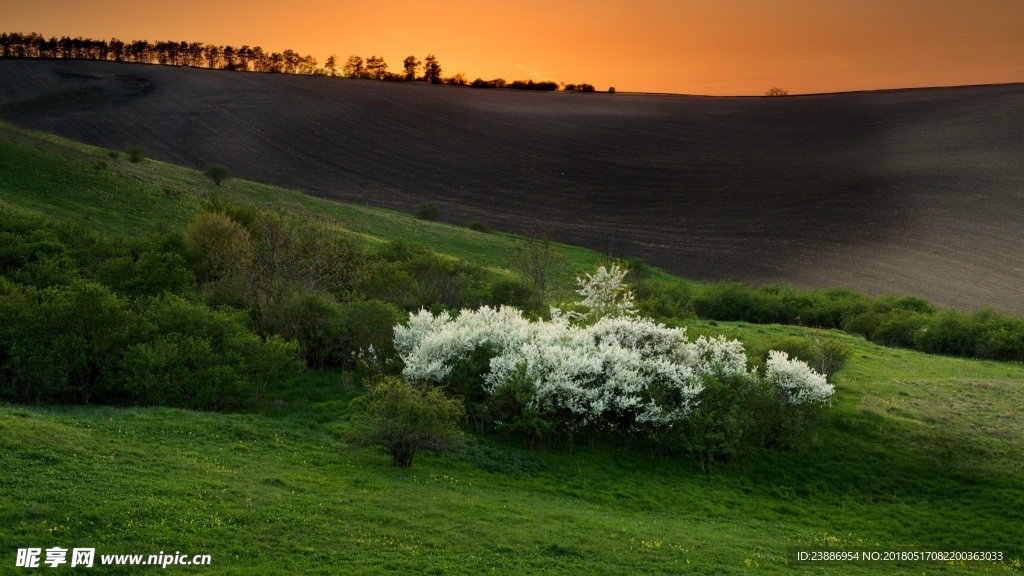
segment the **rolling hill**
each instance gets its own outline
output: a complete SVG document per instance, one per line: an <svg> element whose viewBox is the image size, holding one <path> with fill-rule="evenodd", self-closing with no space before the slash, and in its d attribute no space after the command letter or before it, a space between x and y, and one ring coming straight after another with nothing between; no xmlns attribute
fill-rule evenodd
<svg viewBox="0 0 1024 576"><path fill-rule="evenodd" d="M969 309L988 306L1010 313L1024 313L1024 228L1024 84L769 98L719 98L634 94L541 93L220 71L96 62L0 60L0 117L13 123L113 149L135 142L156 159L196 167L219 162L240 175L330 198L407 210L426 200L438 201L447 221L484 220L502 230L548 229L556 239L623 256L640 256L673 272L696 279L735 279L757 283L787 281L804 287L846 285L871 293L913 293L939 304Z"/></svg>
<svg viewBox="0 0 1024 576"><path fill-rule="evenodd" d="M1024 364L938 356L875 345L859 337L830 332L851 349L848 366L835 376L836 397L816 428L793 449L757 450L705 472L693 456L657 456L648 444L606 437L571 449L557 439L527 450L518 436L473 433L464 449L448 455L422 454L411 469L394 468L386 455L347 442L352 398L364 392L357 379L333 369L291 372L269 384L262 402L245 411L213 413L148 406L0 405L0 565L13 566L19 547L96 547L96 560L175 552L210 555L211 566L172 568L182 573L267 575L340 573L353 574L753 574L1012 574L1021 572L1022 551L1024 434L1019 408L1024 402ZM484 234L377 208L331 202L235 178L218 189L203 173L150 160L134 163L104 150L0 123L0 214L46 218L59 227L81 226L102 235L139 239L179 231L216 189L246 205L265 206L344 227L371 245L397 239L427 243L451 257L501 266L514 240L505 234ZM989 561L798 562L795 551L826 547L864 551L986 551L1000 556ZM810 327L686 320L691 335L723 334L762 351L773 342L823 333ZM45 231L22 225L0 243L10 263L12 239ZM576 263L592 267L594 254L572 248L567 254ZM135 565L101 567L103 574L137 574Z"/></svg>

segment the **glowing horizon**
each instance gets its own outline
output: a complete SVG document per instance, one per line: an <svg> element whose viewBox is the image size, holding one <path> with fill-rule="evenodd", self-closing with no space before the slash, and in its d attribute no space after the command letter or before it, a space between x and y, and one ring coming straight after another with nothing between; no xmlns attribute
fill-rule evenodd
<svg viewBox="0 0 1024 576"><path fill-rule="evenodd" d="M546 80L569 83L589 82L601 90L719 95L759 95L776 85L792 94L1024 81L1024 3L1014 0L905 0L897 6L878 0L780 0L771 4L756 0L638 0L626 2L459 0L429 7L409 0L383 0L374 4L302 0L288 6L257 0L239 11L234 5L183 0L172 7L102 0L87 4L57 0L46 4L24 3L5 8L3 31L103 39L201 41L205 43L260 46L269 51L291 50L316 57L321 66L332 53L342 62L351 54L384 56L391 71L399 71L404 56L436 54L446 76L461 72L469 77Z"/></svg>

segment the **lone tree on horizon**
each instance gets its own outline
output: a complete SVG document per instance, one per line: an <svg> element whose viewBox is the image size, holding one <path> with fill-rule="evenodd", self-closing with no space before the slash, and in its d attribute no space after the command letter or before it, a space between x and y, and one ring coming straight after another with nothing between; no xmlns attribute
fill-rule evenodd
<svg viewBox="0 0 1024 576"><path fill-rule="evenodd" d="M788 90L782 89L777 87L773 87L765 92L765 96L772 97L787 96L789 95Z"/></svg>

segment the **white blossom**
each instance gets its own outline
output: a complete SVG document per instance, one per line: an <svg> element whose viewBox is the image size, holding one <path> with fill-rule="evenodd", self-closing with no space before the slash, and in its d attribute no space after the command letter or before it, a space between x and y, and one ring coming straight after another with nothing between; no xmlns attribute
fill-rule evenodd
<svg viewBox="0 0 1024 576"><path fill-rule="evenodd" d="M790 404L797 405L826 402L831 398L834 392L834 387L828 383L825 376L813 370L804 362L794 359L790 359L785 352L777 351L770 351L766 366L765 378L785 393Z"/></svg>
<svg viewBox="0 0 1024 576"><path fill-rule="evenodd" d="M721 336L688 341L685 328L669 328L646 319L624 316L608 316L587 327L570 323L568 315L553 311L551 321L527 321L518 309L483 307L477 310L464 310L454 317L446 313L435 316L424 310L411 314L407 326L395 326L395 341L409 378L442 382L457 361L469 357L478 347L488 346L493 354L488 371L483 377L483 390L491 395L516 378L524 377L534 386L530 406L546 416L569 417L568 426L608 427L617 424L631 427L634 433L650 427L670 426L693 410L706 378L739 377L756 383L758 372L747 368L747 358L741 343ZM785 353L772 351L766 368L766 380L784 390L791 404L825 401L832 395L832 386L803 362L789 359Z"/></svg>
<svg viewBox="0 0 1024 576"><path fill-rule="evenodd" d="M593 275L588 273L583 277L578 277L577 282L581 288L576 293L584 297L580 303L589 308L598 316L609 316L632 315L637 313L634 303L634 294L623 281L628 271L614 262L607 268L601 265Z"/></svg>

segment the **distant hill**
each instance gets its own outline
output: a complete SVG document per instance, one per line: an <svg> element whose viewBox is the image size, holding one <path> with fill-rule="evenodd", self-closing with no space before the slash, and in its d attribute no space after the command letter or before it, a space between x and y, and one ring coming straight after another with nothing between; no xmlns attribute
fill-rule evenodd
<svg viewBox="0 0 1024 576"><path fill-rule="evenodd" d="M483 220L500 230L546 229L559 239L622 256L639 256L689 278L794 283L803 286L850 285L870 293L914 293L942 305L1024 312L1024 84L772 98L720 98L625 94L542 93L222 71L97 62L0 60L0 116L12 123L115 149L136 142L153 158L200 168L211 163L225 164L237 175L333 198L407 210L426 200L437 201L447 221Z"/></svg>

